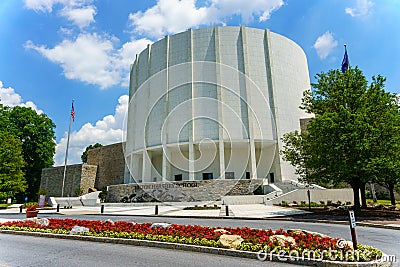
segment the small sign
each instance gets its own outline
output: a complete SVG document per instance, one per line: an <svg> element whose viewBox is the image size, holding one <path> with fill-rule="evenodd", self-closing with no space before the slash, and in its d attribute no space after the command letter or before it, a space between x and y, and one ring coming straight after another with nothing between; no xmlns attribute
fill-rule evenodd
<svg viewBox="0 0 400 267"><path fill-rule="evenodd" d="M350 226L351 228L355 228L356 226L355 214L354 211L350 210L349 213L350 222Z"/></svg>
<svg viewBox="0 0 400 267"><path fill-rule="evenodd" d="M39 197L39 201L38 205L39 207L43 207L45 204L45 195L40 195Z"/></svg>
<svg viewBox="0 0 400 267"><path fill-rule="evenodd" d="M352 240L354 249L357 250L357 244L356 231L355 229L356 225L355 218L355 214L353 210L349 210L349 214L350 228Z"/></svg>

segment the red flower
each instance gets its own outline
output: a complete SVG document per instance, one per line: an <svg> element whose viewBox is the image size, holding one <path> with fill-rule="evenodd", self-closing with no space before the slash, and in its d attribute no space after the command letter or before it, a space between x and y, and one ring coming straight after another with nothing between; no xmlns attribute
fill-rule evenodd
<svg viewBox="0 0 400 267"><path fill-rule="evenodd" d="M27 211L37 211L37 206L36 205L32 205L27 207Z"/></svg>

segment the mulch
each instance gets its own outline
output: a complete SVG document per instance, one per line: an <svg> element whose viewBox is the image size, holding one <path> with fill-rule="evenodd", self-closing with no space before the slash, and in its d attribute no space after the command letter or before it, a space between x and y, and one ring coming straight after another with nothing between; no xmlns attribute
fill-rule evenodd
<svg viewBox="0 0 400 267"><path fill-rule="evenodd" d="M311 207L311 213L303 214L299 214L288 216L294 219L306 219L321 220L344 221L348 221L349 219L348 210L344 209L334 208L329 209L316 207ZM396 222L400 223L400 210L377 209L375 208L366 208L368 209L363 209L358 213L356 213L356 220L359 221L377 222L396 223ZM310 210L307 208L299 207L290 207L308 211Z"/></svg>

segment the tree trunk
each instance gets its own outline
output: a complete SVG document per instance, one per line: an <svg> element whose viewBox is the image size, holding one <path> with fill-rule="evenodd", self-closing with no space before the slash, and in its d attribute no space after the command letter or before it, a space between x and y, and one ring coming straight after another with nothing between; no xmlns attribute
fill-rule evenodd
<svg viewBox="0 0 400 267"><path fill-rule="evenodd" d="M391 205L394 205L392 206L396 205L396 203L394 191L394 184L390 184L389 186L388 184L389 193L390 195Z"/></svg>
<svg viewBox="0 0 400 267"><path fill-rule="evenodd" d="M354 201L354 207L353 205L355 212L356 210L356 213L360 211L360 202L359 193L360 189L359 185L353 185L352 187L353 191Z"/></svg>
<svg viewBox="0 0 400 267"><path fill-rule="evenodd" d="M367 208L366 192L366 183L361 183L360 189L361 195L361 202L362 208Z"/></svg>

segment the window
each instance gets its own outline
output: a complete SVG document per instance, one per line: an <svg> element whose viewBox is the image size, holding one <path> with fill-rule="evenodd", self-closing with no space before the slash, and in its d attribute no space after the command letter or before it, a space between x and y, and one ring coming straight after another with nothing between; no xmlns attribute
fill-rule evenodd
<svg viewBox="0 0 400 267"><path fill-rule="evenodd" d="M250 172L246 172L246 179L250 179Z"/></svg>
<svg viewBox="0 0 400 267"><path fill-rule="evenodd" d="M274 183L274 173L270 173L270 183Z"/></svg>
<svg viewBox="0 0 400 267"><path fill-rule="evenodd" d="M213 173L203 173L203 180L212 180L213 178Z"/></svg>
<svg viewBox="0 0 400 267"><path fill-rule="evenodd" d="M175 181L182 181L182 174L176 174L178 175L174 175L174 177Z"/></svg>
<svg viewBox="0 0 400 267"><path fill-rule="evenodd" d="M225 178L228 179L234 179L235 177L234 176L234 172L225 172Z"/></svg>

